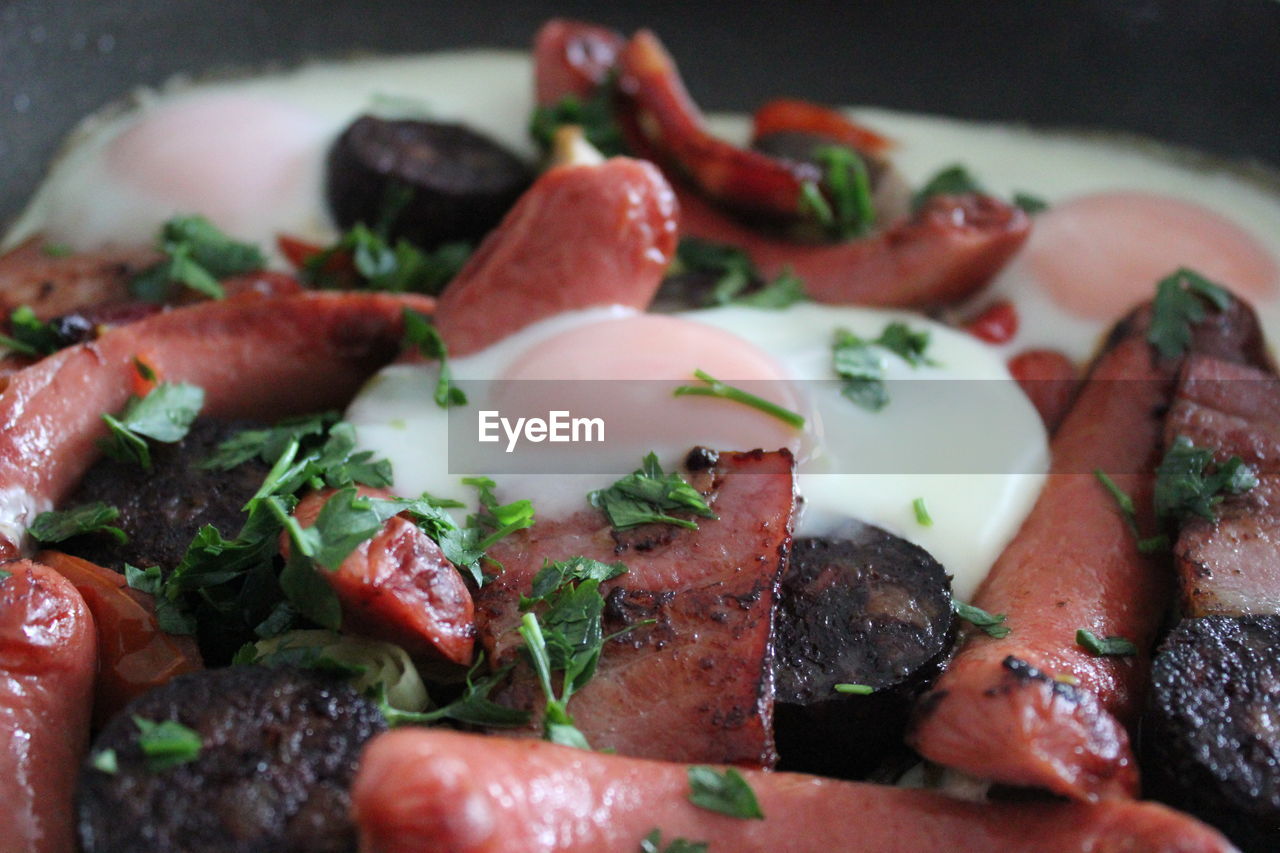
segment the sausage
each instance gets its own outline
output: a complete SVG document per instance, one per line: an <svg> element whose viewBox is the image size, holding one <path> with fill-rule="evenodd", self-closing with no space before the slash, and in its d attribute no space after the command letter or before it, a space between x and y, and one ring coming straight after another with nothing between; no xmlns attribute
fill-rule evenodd
<svg viewBox="0 0 1280 853"><path fill-rule="evenodd" d="M72 853L75 849L72 803L77 767L87 744L96 660L96 635L90 611L74 586L51 568L24 560L0 565L9 576L0 581L0 824L3 828L0 847L7 851L32 851L36 853Z"/></svg>
<svg viewBox="0 0 1280 853"><path fill-rule="evenodd" d="M1068 412L1079 385L1079 372L1074 362L1064 354L1051 350L1027 350L1009 359L1008 366L1009 372L1035 407L1048 431L1052 436Z"/></svg>
<svg viewBox="0 0 1280 853"><path fill-rule="evenodd" d="M550 19L535 34L533 49L535 68L535 102L541 106L553 105L568 95L584 100L592 95L616 64L617 55L626 41L620 34L607 28L568 19Z"/></svg>
<svg viewBox="0 0 1280 853"><path fill-rule="evenodd" d="M388 234L428 249L452 241L476 242L493 228L533 179L531 171L520 159L483 134L459 124L405 119L391 120L364 114L350 124L331 146L326 162L326 197L336 223L346 229L360 222L372 227L384 223ZM404 194L402 207L393 204L398 193Z"/></svg>
<svg viewBox="0 0 1280 853"><path fill-rule="evenodd" d="M1280 615L1239 617L1219 616L1183 620L1166 639L1153 664L1151 702L1142 730L1144 766L1149 779L1148 790L1159 799L1192 813L1222 829L1245 850L1264 851L1280 848L1280 776L1276 769L1280 756L1280 706L1275 685L1280 681L1280 664L1275 653L1280 644Z"/></svg>
<svg viewBox="0 0 1280 853"><path fill-rule="evenodd" d="M29 305L40 319L46 321L100 304L126 302L131 299L127 284L134 276L160 259L158 252L148 247L115 247L63 256L49 254L41 237L28 240L0 256L0 315L6 316L20 305Z"/></svg>
<svg viewBox="0 0 1280 853"><path fill-rule="evenodd" d="M769 280L788 270L803 280L806 292L818 302L886 307L922 307L957 301L980 290L1011 258L1030 233L1031 219L1018 208L988 196L934 196L916 213L869 237L850 242L827 245L805 245L773 236L735 222L692 193L680 192L681 235L741 247Z"/></svg>
<svg viewBox="0 0 1280 853"><path fill-rule="evenodd" d="M464 665L472 660L475 632L473 599L461 575L442 553L438 544L409 519L394 515L372 538L363 542L333 571L317 568L323 578L335 589L342 606L343 630L393 643L413 654L437 658ZM302 527L311 527L333 491L308 493L294 511ZM385 497L386 491L361 488L361 494ZM287 534L282 534L282 549L287 555L289 546Z"/></svg>
<svg viewBox="0 0 1280 853"><path fill-rule="evenodd" d="M972 635L930 694L922 699L910 741L922 755L938 763L1008 784L1039 786L1076 799L1094 799L1136 794L1137 771L1125 726L1136 721L1152 645L1169 592L1167 578L1155 559L1138 551L1136 538L1111 496L1091 471L1101 468L1134 498L1141 525L1149 529L1151 476L1160 452L1161 419L1173 391L1170 368L1157 365L1145 339L1136 333L1122 339L1101 357L1051 444L1051 477L1012 543L1002 552L972 602L990 613L1007 613L1011 632L1005 639ZM1101 636L1122 635L1139 649L1135 657L1094 657L1073 642L1081 627ZM1074 680L1074 685L1055 680L1055 676Z"/></svg>
<svg viewBox="0 0 1280 853"><path fill-rule="evenodd" d="M671 188L652 164L625 158L613 158L600 165L561 166L544 173L475 252L441 297L435 319L452 355L467 355L534 322L566 311L615 304L645 309L655 294L675 250L677 206Z"/></svg>
<svg viewBox="0 0 1280 853"><path fill-rule="evenodd" d="M927 551L874 526L856 524L839 538L803 538L794 541L780 589L775 632L775 729L781 768L851 779L868 772L901 743L904 725L911 703L937 676L955 644L949 575ZM874 688L872 695L842 695L834 687L843 682Z"/></svg>
<svg viewBox="0 0 1280 853"><path fill-rule="evenodd" d="M249 295L176 309L109 331L97 340L61 351L13 375L0 397L0 555L16 555L31 518L63 500L96 458L95 442L107 432L100 415L121 410L130 393L135 357L143 357L165 380L192 382L206 390L204 415L227 418L254 416L268 418L313 411L344 403L368 375L398 354L402 332L402 313L406 307L429 313L435 302L421 297L375 293L312 293L271 299Z"/></svg>
<svg viewBox="0 0 1280 853"><path fill-rule="evenodd" d="M101 534L76 537L59 545L64 551L121 573L126 563L139 567L160 566L165 575L177 566L198 530L210 524L226 537L233 537L245 523L244 505L255 495L270 467L255 457L228 471L213 471L202 466L221 443L245 429L262 427L258 421L224 421L198 417L185 437L173 444L157 443L152 450L152 464L149 471L132 461L101 458L86 473L77 490L63 502L63 509L100 501L121 511L115 523L129 538L125 543Z"/></svg>
<svg viewBox="0 0 1280 853"><path fill-rule="evenodd" d="M676 838L707 842L712 851L822 853L837 849L892 851L952 850L1053 851L1225 851L1233 849L1219 834L1188 817L1153 803L1118 802L1093 805L1053 802L977 805L929 792L783 773L742 771L765 816L763 820L733 818L692 806L686 766L578 750L546 743L423 729L403 729L376 737L365 750L352 791L353 811L364 853L633 853L653 830L660 830L665 844Z"/></svg>
<svg viewBox="0 0 1280 853"><path fill-rule="evenodd" d="M202 669L203 661L193 638L171 635L159 629L153 596L128 587L123 575L73 556L53 551L42 551L37 556L38 562L55 570L73 584L88 606L97 629L97 668L93 704L93 725L100 726L132 699L178 675Z"/></svg>
<svg viewBox="0 0 1280 853"><path fill-rule="evenodd" d="M387 726L379 709L344 682L287 667L239 666L184 675L134 701L101 731L81 772L76 821L83 853L249 852L338 853L355 850L355 831L348 815L349 790L362 746ZM173 720L197 733L201 745L193 759L164 769L150 766L142 750L136 717L155 724ZM118 770L109 774L93 766L93 758L110 749L115 753Z"/></svg>

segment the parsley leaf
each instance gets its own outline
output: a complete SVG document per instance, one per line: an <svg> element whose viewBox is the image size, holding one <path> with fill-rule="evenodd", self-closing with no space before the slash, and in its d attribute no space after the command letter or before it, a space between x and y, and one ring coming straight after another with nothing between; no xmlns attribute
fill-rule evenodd
<svg viewBox="0 0 1280 853"><path fill-rule="evenodd" d="M823 176L820 183L806 181L801 184L800 208L802 213L809 213L829 235L837 239L850 239L864 236L875 227L875 212L867 167L861 156L850 148L837 145L828 145L817 148L814 153L823 169Z"/></svg>
<svg viewBox="0 0 1280 853"><path fill-rule="evenodd" d="M203 746L199 733L174 720L165 720L157 723L134 714L132 718L139 731L138 743L147 761L148 770L161 771L198 759Z"/></svg>
<svg viewBox="0 0 1280 853"><path fill-rule="evenodd" d="M424 357L437 360L439 364L439 374L433 398L440 408L448 408L454 405L464 405L468 402L465 393L452 383L452 376L448 361L447 346L435 326L419 313L406 307L403 312L405 331L405 343L415 345Z"/></svg>
<svg viewBox="0 0 1280 853"><path fill-rule="evenodd" d="M1167 549L1169 544L1168 537L1163 535L1142 538L1137 524L1135 507L1131 497L1120 488L1109 475L1100 469L1094 469L1095 476L1111 495L1115 501L1126 523L1137 542L1137 547L1140 552L1146 554L1155 553Z"/></svg>
<svg viewBox="0 0 1280 853"><path fill-rule="evenodd" d="M1119 636L1099 637L1087 629L1077 629L1075 642L1094 656L1133 656L1137 654L1137 648L1130 640Z"/></svg>
<svg viewBox="0 0 1280 853"><path fill-rule="evenodd" d="M504 667L493 673L477 679L476 674L483 666L484 656L482 652L467 673L464 690L457 699L439 708L420 712L405 711L391 706L387 698L384 684L374 697L389 725L394 728L403 725L428 725L447 719L470 725L494 727L508 727L521 726L529 722L530 714L526 711L499 704L487 698L493 689L508 675L511 665Z"/></svg>
<svg viewBox="0 0 1280 853"><path fill-rule="evenodd" d="M1043 212L1049 208L1049 204L1043 199L1030 193L1022 192L1015 192L1012 198L1013 203L1029 215L1034 215Z"/></svg>
<svg viewBox="0 0 1280 853"><path fill-rule="evenodd" d="M674 391L674 396L704 396L728 400L746 405L778 419L797 429L803 429L806 421L803 416L786 408L753 394L720 381L700 369L695 369L694 377L706 384L695 386L686 385L678 386Z"/></svg>
<svg viewBox="0 0 1280 853"><path fill-rule="evenodd" d="M696 841L690 841L680 837L673 839L666 847L662 846L661 829L655 828L640 842L640 853L707 853L709 846L708 842Z"/></svg>
<svg viewBox="0 0 1280 853"><path fill-rule="evenodd" d="M687 771L690 788L689 801L696 806L733 817L747 819L763 819L764 815L750 786L739 771L730 767L721 773L708 766L690 766Z"/></svg>
<svg viewBox="0 0 1280 853"><path fill-rule="evenodd" d="M1147 340L1163 358L1178 358L1184 354L1192 341L1192 327L1206 318L1206 304L1218 311L1225 311L1233 299L1228 291L1189 268L1180 268L1157 283L1156 295L1153 301L1151 323L1147 333Z"/></svg>
<svg viewBox="0 0 1280 853"><path fill-rule="evenodd" d="M1211 522L1216 520L1215 506L1228 495L1238 495L1255 487L1258 482L1256 475L1238 456L1233 456L1210 473L1209 468L1213 462L1213 451L1197 447L1186 436L1178 436L1166 452L1157 469L1154 497L1155 510L1158 517L1179 522L1191 516L1197 516Z"/></svg>
<svg viewBox="0 0 1280 853"><path fill-rule="evenodd" d="M138 274L130 283L131 292L140 299L159 303L169 298L173 285L182 285L215 299L222 299L225 294L218 280L265 267L265 257L256 246L238 242L227 236L208 220L199 216L182 216L169 220L162 227L157 246L166 256L164 260Z"/></svg>
<svg viewBox="0 0 1280 853"><path fill-rule="evenodd" d="M589 580L602 582L619 576L627 571L626 565L620 562L607 563L584 557L576 556L562 561L544 560L544 565L533 578L531 595L527 598L522 595L519 602L520 610L526 610L569 584Z"/></svg>
<svg viewBox="0 0 1280 853"><path fill-rule="evenodd" d="M358 222L335 243L307 259L299 271L300 277L310 285L324 289L353 289L438 295L468 261L472 250L470 244L458 242L446 243L431 251L421 249L404 239L391 243L386 233L397 211L392 208L378 228L372 229Z"/></svg>
<svg viewBox="0 0 1280 853"><path fill-rule="evenodd" d="M643 461L641 468L616 482L608 488L591 492L587 497L590 504L604 511L614 529L625 530L651 523L665 523L689 529L697 529L697 523L690 519L673 516L672 512L686 512L710 519L718 518L702 496L675 471L664 473L654 452L650 452Z"/></svg>
<svg viewBox="0 0 1280 853"><path fill-rule="evenodd" d="M790 272L790 268L785 268L774 280L760 289L735 298L731 302L731 304L767 310L781 310L809 299L802 280Z"/></svg>
<svg viewBox="0 0 1280 853"><path fill-rule="evenodd" d="M737 247L691 237L683 237L677 246L675 271L690 271L717 276L706 302L710 307L731 304L770 310L780 310L808 299L802 281L788 270L781 272L774 280L755 290L750 289L763 280L763 276L745 251Z"/></svg>
<svg viewBox="0 0 1280 853"><path fill-rule="evenodd" d="M934 174L913 197L911 207L913 213L918 212L933 197L941 195L964 195L984 192L983 188L973 175L961 164L951 164Z"/></svg>
<svg viewBox="0 0 1280 853"><path fill-rule="evenodd" d="M832 363L835 373L843 380L842 395L859 406L872 412L882 410L890 401L884 379L885 363L872 347L885 349L897 355L914 368L937 364L925 355L930 339L929 331L914 331L903 322L894 321L888 323L877 338L869 341L844 328L836 328L832 346Z"/></svg>
<svg viewBox="0 0 1280 853"><path fill-rule="evenodd" d="M40 321L31 307L26 305L20 305L10 313L9 324L11 335L0 335L0 346L4 346L18 353L33 357L40 357L54 353L65 345L65 341L52 324Z"/></svg>
<svg viewBox="0 0 1280 853"><path fill-rule="evenodd" d="M915 517L918 524L924 527L932 527L933 521L929 513L923 497L918 497L913 500L912 505Z"/></svg>
<svg viewBox="0 0 1280 853"><path fill-rule="evenodd" d="M992 614L980 608L953 598L952 607L957 617L982 630L990 636L997 639L1003 639L1011 632L1011 628L1006 624L1007 614Z"/></svg>
<svg viewBox="0 0 1280 853"><path fill-rule="evenodd" d="M857 683L836 683L833 688L836 693L851 695L870 695L875 692L875 688L869 685Z"/></svg>
<svg viewBox="0 0 1280 853"><path fill-rule="evenodd" d="M229 470L255 457L268 464L275 464L291 441L302 441L311 436L323 436L338 420L337 413L329 412L320 414L285 420L275 426L263 429L250 429L242 430L218 445L213 455L201 463L201 467L214 470Z"/></svg>
<svg viewBox="0 0 1280 853"><path fill-rule="evenodd" d="M12 577L12 573L6 570L0 569L0 582L4 581L11 577Z"/></svg>
<svg viewBox="0 0 1280 853"><path fill-rule="evenodd" d="M119 417L108 414L102 416L111 433L110 437L99 444L105 454L122 461L136 461L148 470L151 464L150 450L146 438L170 444L179 441L185 436L204 403L204 390L192 384L159 382L145 397L132 396Z"/></svg>
<svg viewBox="0 0 1280 853"><path fill-rule="evenodd" d="M102 532L108 534L122 544L127 542L128 538L124 531L110 522L117 520L120 514L118 509L99 501L62 511L48 511L36 516L29 527L28 532L36 540L43 543L55 543L80 535Z"/></svg>
<svg viewBox="0 0 1280 853"><path fill-rule="evenodd" d="M553 104L537 106L530 117L529 130L530 135L544 151L552 147L556 130L561 126L570 125L580 126L588 142L606 157L627 153L624 137L615 119L613 104L615 78L612 73L596 89L591 95L584 99L572 94L566 95Z"/></svg>
<svg viewBox="0 0 1280 853"><path fill-rule="evenodd" d="M115 750L108 748L93 755L90 760L90 766L99 771L110 775L114 775L118 773L119 768L118 763L118 757Z"/></svg>

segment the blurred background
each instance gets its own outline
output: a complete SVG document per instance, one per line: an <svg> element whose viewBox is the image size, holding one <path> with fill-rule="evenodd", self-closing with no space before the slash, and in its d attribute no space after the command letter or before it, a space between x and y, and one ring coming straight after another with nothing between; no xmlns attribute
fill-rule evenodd
<svg viewBox="0 0 1280 853"><path fill-rule="evenodd" d="M1272 0L991 0L962 4L949 0L860 0L856 2L740 0L732 4L703 2L536 2L396 0L153 0L12 0L0 6L0 224L13 215L34 188L51 154L78 117L124 95L134 86L160 83L178 72L254 68L359 52L408 52L467 46L525 47L540 22L553 15L589 18L629 31L645 25L655 29L672 50L696 99L707 109L748 109L774 95L790 94L833 103L865 104L1059 127L1117 128L1280 168L1280 4Z"/></svg>

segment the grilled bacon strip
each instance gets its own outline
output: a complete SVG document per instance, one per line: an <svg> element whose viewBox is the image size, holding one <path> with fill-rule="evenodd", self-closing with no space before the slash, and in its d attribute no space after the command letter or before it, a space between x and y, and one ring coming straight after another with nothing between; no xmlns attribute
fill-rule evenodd
<svg viewBox="0 0 1280 853"><path fill-rule="evenodd" d="M517 598L527 593L542 562L578 556L626 563L629 572L600 587L605 600L605 635L630 627L631 631L605 644L594 679L573 696L568 709L592 746L645 757L769 766L776 760L772 731L771 636L776 585L789 542L794 495L791 455L785 451L723 454L710 473L711 507L720 519L699 519L697 531L659 525L614 536L599 511L587 510L560 522L539 523L498 543L489 552L505 569L476 595L478 633L490 661L500 665L514 658L519 644ZM509 704L533 710L543 699L531 672L522 665L501 698ZM527 733L537 734L537 719ZM652 618L655 625L636 624Z"/></svg>
<svg viewBox="0 0 1280 853"><path fill-rule="evenodd" d="M894 851L946 850L1061 851L1138 850L1156 853L1232 850L1230 844L1213 830L1175 811L1151 803L1113 802L1092 805L1056 802L985 804L960 801L936 793L784 773L742 771L765 816L763 820L733 818L692 806L686 766L583 751L541 742L418 729L403 729L376 737L365 749L353 788L353 811L363 853L632 853L653 830L660 830L665 844L676 838L708 842L712 851L823 853L835 849Z"/></svg>

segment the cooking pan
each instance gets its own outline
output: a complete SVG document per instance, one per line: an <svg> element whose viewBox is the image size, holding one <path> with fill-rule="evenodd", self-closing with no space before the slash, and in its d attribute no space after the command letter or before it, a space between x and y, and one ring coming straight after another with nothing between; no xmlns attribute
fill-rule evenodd
<svg viewBox="0 0 1280 853"><path fill-rule="evenodd" d="M371 0L102 0L15 0L0 7L0 224L15 214L37 184L60 138L86 113L123 96L139 84L159 84L178 72L252 68L361 51L405 52L469 46L525 47L537 25L550 15L584 16L626 30L649 25L665 39L700 102L708 108L745 110L773 95L797 95L820 101L876 105L984 119L1129 131L1239 159L1280 164L1280 5L1272 0L1091 0L952 2L944 0L781 3L776 0L739 0L735 3L650 1L607 6L582 0L555 2Z"/></svg>

